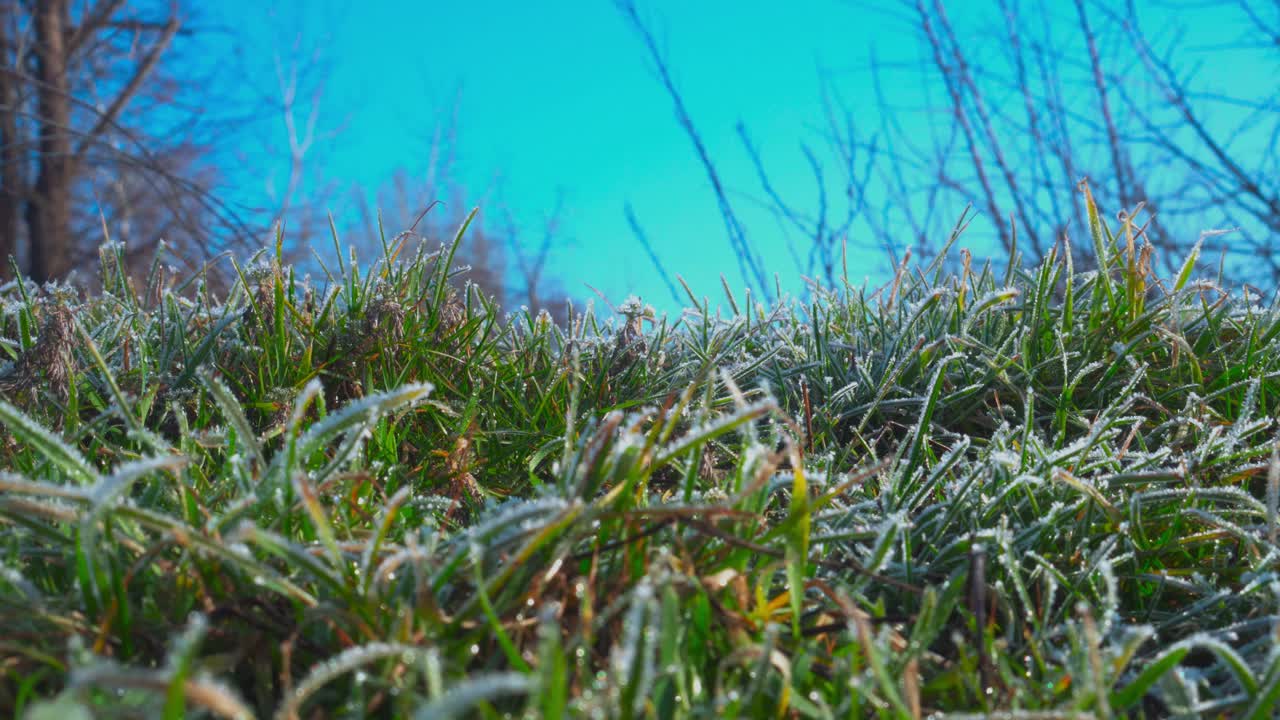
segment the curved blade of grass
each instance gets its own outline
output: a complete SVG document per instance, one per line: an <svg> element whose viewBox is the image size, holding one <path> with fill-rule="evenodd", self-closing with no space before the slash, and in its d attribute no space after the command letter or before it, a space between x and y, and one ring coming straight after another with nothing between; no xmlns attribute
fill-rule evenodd
<svg viewBox="0 0 1280 720"><path fill-rule="evenodd" d="M266 464L260 441L254 432L244 412L240 402L236 399L224 382L214 373L202 367L198 373L207 390L221 410L224 416L236 431L240 444L247 448L257 462L260 468L264 468Z"/></svg>
<svg viewBox="0 0 1280 720"><path fill-rule="evenodd" d="M297 441L298 458L306 458L321 448L325 447L341 434L382 415L393 412L427 397L434 387L429 383L405 385L399 388L372 395L350 403L311 426Z"/></svg>
<svg viewBox="0 0 1280 720"><path fill-rule="evenodd" d="M413 715L414 720L439 720L467 716L470 710L481 702L493 700L507 696L528 694L534 689L532 680L527 675L511 672L500 672L479 675L458 683L440 697L419 708Z"/></svg>
<svg viewBox="0 0 1280 720"><path fill-rule="evenodd" d="M1190 650L1189 646L1184 645L1171 648L1160 654L1146 664L1142 671L1129 683L1121 689L1112 692L1110 696L1110 705L1114 710L1123 711L1137 704L1160 678L1177 666Z"/></svg>
<svg viewBox="0 0 1280 720"><path fill-rule="evenodd" d="M21 441L33 448L37 454L78 483L84 485L91 485L97 482L100 476L96 470L86 461L82 455L59 437L36 422L20 410L6 401L0 400L0 421Z"/></svg>
<svg viewBox="0 0 1280 720"><path fill-rule="evenodd" d="M343 675L375 662L394 659L410 664L423 652L423 648L406 644L377 642L350 648L312 668L302 681L280 706L274 716L275 720L298 720L301 707L306 700L323 686Z"/></svg>

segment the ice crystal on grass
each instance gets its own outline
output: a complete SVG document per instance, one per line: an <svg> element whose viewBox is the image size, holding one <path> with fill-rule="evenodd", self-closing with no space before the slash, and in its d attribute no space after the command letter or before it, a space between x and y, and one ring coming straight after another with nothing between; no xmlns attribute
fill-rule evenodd
<svg viewBox="0 0 1280 720"><path fill-rule="evenodd" d="M389 659L408 664L414 663L420 654L421 648L401 643L370 643L365 645L350 648L312 667L301 682L287 698L275 715L276 720L292 720L299 715L299 711L308 698L326 684L343 675L355 672L372 663Z"/></svg>
<svg viewBox="0 0 1280 720"><path fill-rule="evenodd" d="M504 672L481 674L460 683L446 691L441 696L422 706L413 715L414 720L445 720L451 718L468 716L475 706L486 701L496 701L506 697L524 695L533 689L533 682L527 675L516 673Z"/></svg>
<svg viewBox="0 0 1280 720"><path fill-rule="evenodd" d="M1275 707L1255 705L1273 683L1278 462L1274 435L1280 372L1275 312L1217 292L1209 305L1194 296L1208 285L1186 279L1171 297L1151 283L1142 309L1129 305L1124 257L1110 258L1106 275L1052 265L945 278L944 263L902 272L883 291L815 288L804 300L767 305L744 295L661 322L636 298L598 317L590 305L563 328L524 311L510 320L423 249L365 269L340 261L319 289L268 253L253 258L225 304L201 280L140 304L126 283L76 302L66 396L0 405L7 473L0 475L0 601L42 608L16 617L14 636L33 646L13 666L46 699L88 677L68 637L115 655L82 690L111 705L110 679L147 707L206 708L215 677L271 714L470 715L702 716L719 710L750 716L983 711L1008 714L1186 712L1267 716ZM15 359L40 339L41 289L11 284L0 292L6 351ZM253 655L261 638L280 651Z"/></svg>

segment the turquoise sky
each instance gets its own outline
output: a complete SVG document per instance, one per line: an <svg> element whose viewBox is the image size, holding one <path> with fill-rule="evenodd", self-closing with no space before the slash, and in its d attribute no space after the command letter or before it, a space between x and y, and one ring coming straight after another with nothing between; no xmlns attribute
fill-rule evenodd
<svg viewBox="0 0 1280 720"><path fill-rule="evenodd" d="M630 201L663 261L702 294L719 295L720 274L741 285L707 179L636 37L609 0L422 2L374 1L361 3L309 2L283 12L270 22L325 41L326 83L321 127L344 126L322 155L324 176L346 187L378 188L400 167L415 172L425 167L430 135L456 105L458 174L466 205L477 204L491 221L505 207L537 238L541 223L562 198L560 244L553 252L549 269L570 294L584 298L588 282L617 302L630 293L669 306L667 287L630 233L622 210ZM873 130L877 120L868 67L873 50L884 63L910 63L919 59L919 45L901 22L867 8L868 3L829 1L638 0L657 33L689 107L767 263L793 292L803 288L774 219L754 206L761 193L734 129L741 119L762 148L779 190L792 197L812 198L812 177L798 149L801 140L813 142L822 123L820 71L826 70L860 121ZM926 90L900 69L887 91L905 109L898 119L910 131L928 127L922 111ZM963 34L983 33L995 2L949 2L952 19ZM1232 37L1240 29L1215 25L1215 11L1203 3L1178 15L1209 40ZM854 281L884 278L889 267L882 251L860 247L849 272ZM217 7L230 22L251 26L262 13L251 0L229 0ZM356 219L349 196L334 199L334 214ZM984 220L978 221L971 244L980 258Z"/></svg>
<svg viewBox="0 0 1280 720"><path fill-rule="evenodd" d="M431 134L456 105L458 174L467 204L480 204L482 218L508 207L536 240L545 217L561 202L561 244L553 252L549 268L569 293L584 298L588 282L617 302L629 294L667 304L666 286L630 232L622 208L630 201L667 268L685 278L701 294L720 294L720 273L741 284L707 180L634 33L608 0L533 3L484 0L473 2L311 3L296 30L313 37L329 34L323 58L329 68L322 125L343 121L345 126L325 154L324 176L344 185L373 189L385 184L397 168L424 168ZM704 138L736 193L735 198L770 266L789 288L802 287L770 217L752 208L759 191L734 129L739 119L748 125L782 187L808 195L812 182L797 147L821 121L820 69L826 68L842 77L842 92L857 98L860 85L844 83L868 59L871 46L891 58L903 41L884 34L866 13L837 2L794 3L709 1L640 3L667 50L670 64ZM228 0L226 21L245 24L246 0ZM356 218L355 204L343 196L333 200L335 215ZM868 258L858 277L885 270L879 258ZM273 24L290 23L287 9Z"/></svg>

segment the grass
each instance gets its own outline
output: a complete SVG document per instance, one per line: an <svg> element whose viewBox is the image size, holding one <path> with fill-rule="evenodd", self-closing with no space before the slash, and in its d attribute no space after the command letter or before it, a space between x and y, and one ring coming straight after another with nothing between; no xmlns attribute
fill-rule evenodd
<svg viewBox="0 0 1280 720"><path fill-rule="evenodd" d="M694 717L913 718L940 713L1005 713L1004 717L1273 717L1280 694L1277 412L1280 408L1280 306L1196 277L1194 254L1176 279L1158 280L1132 223L1109 229L1088 202L1101 271L1077 272L1065 253L1032 268L937 262L903 267L886 288L814 288L809 299L764 307L726 287L722 315L697 296L678 320L654 319L633 302L616 318L586 308L567 329L525 311L509 318L472 289L460 289L448 250L413 253L399 237L369 269L343 259L314 287L268 253L238 270L226 300L216 299L199 277L180 284L158 263L144 284L123 277L118 247L103 248L102 291L87 297L9 285L0 335L10 359L0 411L0 705L26 717Z"/></svg>

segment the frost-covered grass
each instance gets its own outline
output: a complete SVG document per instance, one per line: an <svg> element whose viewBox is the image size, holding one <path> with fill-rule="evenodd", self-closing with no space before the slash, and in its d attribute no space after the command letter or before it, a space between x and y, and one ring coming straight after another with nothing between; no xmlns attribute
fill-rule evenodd
<svg viewBox="0 0 1280 720"><path fill-rule="evenodd" d="M1277 412L1280 407L1280 305L1223 290L1223 281L1198 281L1192 257L1180 277L1157 281L1131 225L1110 232L1094 215L1095 247L1107 259L1101 272L1079 273L1059 254L1035 268L972 268L968 258L904 268L887 287L815 289L811 300L762 307L741 294L696 304L677 320L650 319L636 302L620 318L587 309L566 330L527 312L511 318L451 280L448 257L395 246L366 271L346 260L310 287L267 255L243 270L224 301L198 284L176 285L160 266L137 288L120 276L114 248L104 251L103 291L86 298L10 286L0 332L9 359L0 414L0 706L36 717L621 717L906 717L1003 711L1010 717L1273 717L1280 692Z"/></svg>

